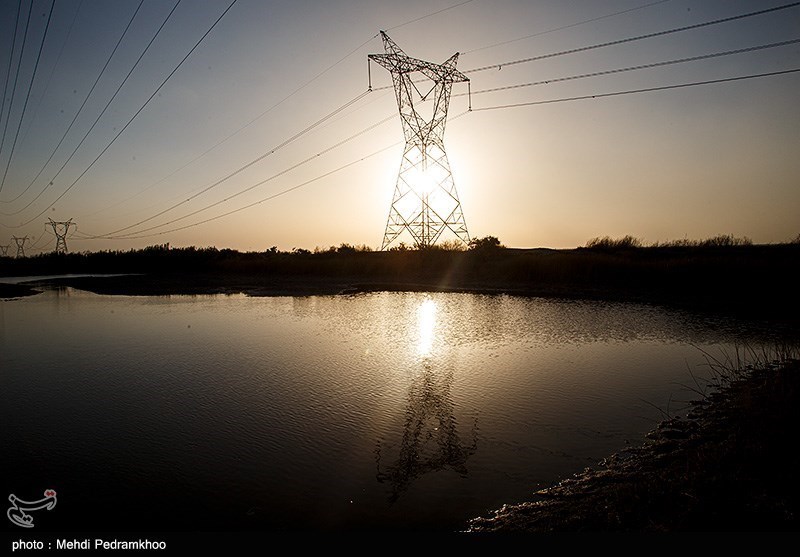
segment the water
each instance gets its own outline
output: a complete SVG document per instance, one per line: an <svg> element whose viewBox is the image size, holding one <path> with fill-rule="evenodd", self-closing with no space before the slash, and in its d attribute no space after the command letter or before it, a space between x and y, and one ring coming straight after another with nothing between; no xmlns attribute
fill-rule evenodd
<svg viewBox="0 0 800 557"><path fill-rule="evenodd" d="M535 489L579 471L642 437L662 417L654 405L673 412L695 395L683 387L704 374L702 349L716 354L742 343L770 342L775 329L640 305L460 294L378 293L352 296L257 298L241 296L109 297L63 288L0 304L0 444L3 448L3 493L36 498L47 487L58 491L58 511L37 515L37 526L54 530L345 529L454 530L464 528L466 520L508 503L525 500Z"/></svg>

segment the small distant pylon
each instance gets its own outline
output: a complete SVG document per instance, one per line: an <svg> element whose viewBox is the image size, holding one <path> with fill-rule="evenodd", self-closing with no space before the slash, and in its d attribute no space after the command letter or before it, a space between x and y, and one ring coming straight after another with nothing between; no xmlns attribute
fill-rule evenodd
<svg viewBox="0 0 800 557"><path fill-rule="evenodd" d="M405 140L405 146L381 249L385 249L403 232L409 232L418 248L432 247L447 229L464 243L468 245L470 238L444 146L444 134L452 84L466 82L469 86L469 79L456 69L459 53L455 54L442 64L438 64L410 57L391 40L385 32L381 31L385 54L368 54L368 59L376 62L391 73ZM430 100L432 105L432 115L427 119L420 113L421 103Z"/></svg>
<svg viewBox="0 0 800 557"><path fill-rule="evenodd" d="M0 256L7 256L8 254L8 250L10 246L11 245L0 245Z"/></svg>
<svg viewBox="0 0 800 557"><path fill-rule="evenodd" d="M25 237L21 237L12 236L12 240L16 243L17 249L16 258L25 257L24 246L25 242L29 239L27 235Z"/></svg>
<svg viewBox="0 0 800 557"><path fill-rule="evenodd" d="M73 220L57 222L48 218L48 222L45 224L52 227L54 235L56 236L56 240L55 253L67 253L68 249L67 248L66 237L71 226L77 226L77 224L71 221Z"/></svg>

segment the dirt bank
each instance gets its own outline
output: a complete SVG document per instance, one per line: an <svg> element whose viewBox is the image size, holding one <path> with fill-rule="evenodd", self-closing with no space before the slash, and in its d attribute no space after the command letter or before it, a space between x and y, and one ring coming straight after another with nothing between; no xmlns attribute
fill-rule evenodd
<svg viewBox="0 0 800 557"><path fill-rule="evenodd" d="M722 387L694 404L686 417L669 419L648 435L648 440L644 445L617 453L595 467L551 487L537 492L530 502L504 506L491 516L473 519L468 529L473 532L680 531L796 531L800 525L800 481L797 476L800 459L793 440L800 422L800 362L794 360L782 366L742 372L724 381Z"/></svg>
<svg viewBox="0 0 800 557"><path fill-rule="evenodd" d="M26 285L16 284L5 284L0 282L0 299L12 299L38 294L39 291Z"/></svg>

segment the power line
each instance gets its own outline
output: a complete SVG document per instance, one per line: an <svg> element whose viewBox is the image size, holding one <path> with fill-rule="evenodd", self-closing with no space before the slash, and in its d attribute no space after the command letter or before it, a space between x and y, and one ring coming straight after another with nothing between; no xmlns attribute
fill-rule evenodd
<svg viewBox="0 0 800 557"><path fill-rule="evenodd" d="M241 132L292 97L358 51L379 36L375 34L351 50L346 54L295 89L276 103L272 105L255 117L200 154L167 175L132 195L86 216L90 216L118 206L142 194L168 179L206 155ZM442 13L473 1L467 0L389 28L389 30L398 28Z"/></svg>
<svg viewBox="0 0 800 557"><path fill-rule="evenodd" d="M401 142L396 142L380 149L366 156L351 162L297 185L293 186L249 204L215 216L190 224L151 234L140 234L160 227L169 225L209 209L251 190L316 158L394 118L394 114L333 145L311 157L279 173L257 183L238 193L172 221L127 235L119 236L85 236L84 239L136 239L156 236L197 226L237 213L257 205L284 195L308 185L401 144ZM465 111L450 119L451 122L456 120L466 115L469 111Z"/></svg>
<svg viewBox="0 0 800 557"><path fill-rule="evenodd" d="M704 85L732 82L758 78L782 75L800 72L800 68L795 68L786 70L764 73L701 81L629 90L561 98L545 100L494 106L473 108L472 111L483 111L549 104L581 100L618 96L631 94L676 89Z"/></svg>
<svg viewBox="0 0 800 557"><path fill-rule="evenodd" d="M25 189L18 195L12 199L8 200L0 200L0 203L12 203L21 197L29 190L45 169L50 162L70 131L86 105L91 95L108 67L113 57L130 28L144 1L140 0L138 5L127 24L122 33L92 85L83 100L81 105L59 141L41 168ZM51 181L55 180L66 165L83 142L81 141L71 155ZM5 215L13 215L23 211L30 205L28 205L18 211L11 213L1 213Z"/></svg>
<svg viewBox="0 0 800 557"><path fill-rule="evenodd" d="M667 30L601 43L593 45L575 48L537 56L484 66L463 71L462 73L470 73L483 71L491 69L499 69L503 67L525 63L607 47L645 39L657 37L727 22L733 21L799 6L800 2L794 2L788 4L739 15L714 20Z"/></svg>
<svg viewBox="0 0 800 557"><path fill-rule="evenodd" d="M35 121L42 103L49 89L53 77L61 59L67 44L72 34L75 22L83 4L83 0L80 0L74 13L64 40L54 63L47 81L38 101L37 105L30 120L30 122L22 137L23 144L25 141L33 123Z"/></svg>
<svg viewBox="0 0 800 557"><path fill-rule="evenodd" d="M533 82L503 86L475 91L470 92L474 95L554 83L626 72L647 69L688 62L696 61L725 56L784 46L792 44L800 43L800 38L796 39L726 51L690 57L621 68L594 72ZM464 93L452 96L462 96L467 93Z"/></svg>
<svg viewBox="0 0 800 557"><path fill-rule="evenodd" d="M439 14L452 9L459 7L468 3L472 2L474 0L466 0L450 6L417 18L410 20L398 25L384 29L387 31L393 30L422 20Z"/></svg>
<svg viewBox="0 0 800 557"><path fill-rule="evenodd" d="M22 0L18 0L18 5L10 51L9 52L9 61L6 74L6 77L3 89L3 96L2 103L0 103L0 120L1 122L4 110L11 70L13 63L13 56L16 44L16 37L19 24L19 18L21 11L21 6ZM9 114L6 118L10 118L10 107L9 110Z"/></svg>
<svg viewBox="0 0 800 557"><path fill-rule="evenodd" d="M2 179L0 182L0 191L2 191L14 153L17 142L24 118L30 97L31 90L35 79L44 46L48 32L56 0L52 0L50 9L33 70L26 94L20 119L14 137L11 150Z"/></svg>
<svg viewBox="0 0 800 557"><path fill-rule="evenodd" d="M482 67L465 70L461 73L468 73L482 71L495 68L541 60L591 50L664 35L725 22L763 14L769 12L799 6L800 2L794 3L763 10L702 23L634 37L556 52ZM543 84L545 82L532 82L530 83L471 92L477 94L521 87ZM376 91L390 89L392 85L372 88ZM577 79L578 77L571 77L560 80ZM589 77L594 74L587 74L579 77ZM464 94L456 94L455 96L464 96ZM551 82L558 80L547 80ZM417 83L425 80L418 80Z"/></svg>
<svg viewBox="0 0 800 557"><path fill-rule="evenodd" d="M639 6L605 15L573 23L531 34L525 36L496 43L462 52L461 54L464 55L516 42L527 39L536 37L555 32L602 20L650 7L672 1L670 0L660 0Z"/></svg>
<svg viewBox="0 0 800 557"><path fill-rule="evenodd" d="M370 91L365 91L355 97L346 103L281 143L233 171L189 197L151 216L141 220L136 223L108 233L107 236L113 235L118 233L135 227L150 221L184 204L189 202L223 183L238 174L276 152L310 131L338 113L350 106L368 94Z"/></svg>
<svg viewBox="0 0 800 557"><path fill-rule="evenodd" d="M217 202L207 207L169 222L133 234L120 236L85 236L91 239L133 239L148 238L182 230L208 223L242 211L293 191L331 175L399 144L399 142L374 152L364 157L302 183L286 189L246 205L221 214L186 225L148 234L140 234L160 227L168 225L218 205L239 195L244 191ZM782 75L800 72L800 68L781 71L686 83L598 94L513 104L478 108L473 108L472 111L480 111L538 105L640 93L674 89L696 86L731 82L764 77ZM250 187L246 192L272 179L268 178ZM467 113L457 115L453 120Z"/></svg>
<svg viewBox="0 0 800 557"><path fill-rule="evenodd" d="M44 214L45 212L63 198L82 178L123 133L176 72L235 4L239 0L233 0L228 6L196 43L169 74L121 129L94 159L84 171L52 202L34 217L18 226L11 226L14 228L22 227L34 221Z"/></svg>
<svg viewBox="0 0 800 557"><path fill-rule="evenodd" d="M2 139L0 139L0 152L1 154L4 145L9 121L10 121L16 89L20 71L22 64L25 47L27 40L27 36L32 8L33 0L31 0L29 7L22 44L14 81L12 88L10 101L7 115L3 130ZM0 185L0 191L2 191L2 185Z"/></svg>
<svg viewBox="0 0 800 557"><path fill-rule="evenodd" d="M39 236L30 247L30 249L37 249L37 247L40 243L42 240L47 238L47 223L43 224L43 231L41 232Z"/></svg>
<svg viewBox="0 0 800 557"><path fill-rule="evenodd" d="M55 238L49 238L50 241L45 244L41 247L35 247L34 248L35 244L28 249L33 250L35 249L43 254L45 251L49 251L50 245L52 243L55 241ZM47 238L46 234L42 234L41 237L43 238Z"/></svg>
<svg viewBox="0 0 800 557"><path fill-rule="evenodd" d="M492 107L474 108L473 111L487 110L563 102L594 98L598 98L628 94L680 88L708 84L728 82L800 71L799 67L797 70L792 70L721 79L632 90L556 99ZM195 224L149 235L142 235L143 232L148 232L164 226L170 225L215 207L274 179L332 149L332 147L307 159L296 165L233 195L175 219L137 232L129 235L114 236L118 231L101 236L94 236L90 238L119 239L128 239L148 237L171 231L181 230L188 227L207 222L214 219L207 219ZM770 45L761 45L724 53L715 53L691 58L700 59L727 54L750 51L773 46L780 46L800 42L800 38ZM652 67L669 63L674 63L678 61L668 61L646 65ZM604 72L596 72L600 74L607 73L614 73L621 70L611 70ZM125 229L132 228L137 225L131 225ZM297 188L291 188L286 191L291 191ZM231 213L224 213L223 217ZM355 135L360 135L364 130ZM575 77L560 79L570 79Z"/></svg>
<svg viewBox="0 0 800 557"><path fill-rule="evenodd" d="M183 165L162 178L153 183L134 194L124 199L97 211L85 216L91 216L120 205L136 197L158 185L203 157L247 128L303 89L318 79L323 75L362 48L379 35L376 34L353 49L345 55L335 62L295 89L293 91L249 121Z"/></svg>
<svg viewBox="0 0 800 557"><path fill-rule="evenodd" d="M182 0L178 0L139 56L117 88L81 139L50 181L44 186L40 192L23 207L11 213L0 213L6 215L15 215L24 211L39 199L55 181L83 144L119 93L164 27ZM52 158L61 143L69 132L68 128L61 140L52 153L50 157L26 190L33 184ZM115 47L115 51L124 37L141 5L141 2ZM91 94L90 90L81 107L70 125L71 127ZM105 69L105 65L92 88L96 85ZM106 67L113 56L114 51L106 62Z"/></svg>
<svg viewBox="0 0 800 557"><path fill-rule="evenodd" d="M162 206L166 203L170 203L180 199L186 195L196 192L206 186L199 186L177 195L174 195L162 201L144 207L140 207L119 215L119 218L141 213L145 213ZM315 130L321 131L338 121L349 116L352 112L343 111ZM391 115L386 118L358 132L355 136L360 135L387 121L392 119ZM381 95L376 95L371 100L360 105L353 112L358 111L379 100L386 94ZM79 216L83 218L95 215L106 209L99 209L99 210ZM326 149L302 162L307 162L325 153L331 149ZM114 204L114 206L121 205L123 200ZM129 198L136 197L141 191ZM339 143L348 142L349 138ZM293 170L293 167L287 170Z"/></svg>
<svg viewBox="0 0 800 557"><path fill-rule="evenodd" d="M170 203L203 189L205 185L196 187L185 192L174 195L162 201L132 210L121 214L119 218L141 213L145 213L162 206L166 203ZM177 172L176 170L166 177L127 197L108 206L80 216L79 218L86 218L96 215L114 207L121 205L143 193ZM314 130L319 131L324 129L343 118L347 117L351 112L342 111L334 118L332 118L324 124ZM381 95L376 95L373 99L358 106L353 112L361 110L378 100L386 94ZM380 121L379 124L391 119L391 115L388 118ZM368 130L362 130L362 133Z"/></svg>
<svg viewBox="0 0 800 557"><path fill-rule="evenodd" d="M157 236L186 229L204 224L235 214L286 194L339 172L390 149L400 144L401 142L394 143L394 144L384 147L358 159L311 179L246 205L212 217L193 223L179 227L146 235L134 235L122 237L121 239L136 239Z"/></svg>
<svg viewBox="0 0 800 557"><path fill-rule="evenodd" d="M797 71L800 71L800 69L795 70L788 70L784 72L775 72L768 74L761 74L750 76L743 76L736 78L732 78L720 80L715 80L700 82L667 86L662 87L658 87L628 91L621 91L613 93L609 93L594 95L589 95L581 97L575 97L563 99L555 99L547 101L540 101L532 103L522 103L515 105L511 105L492 107L477 108L474 110L489 110L501 108L510 108L514 106L526 106L534 104L545 104L555 102L562 102L571 100L575 100L593 98L598 98L608 96L612 96L640 92L655 91L659 90L693 86L694 85L701 85L715 83L719 83L727 81L734 81L742 79L748 79L758 77L764 77L770 75L777 75L781 73L789 73ZM561 78L554 80L549 80L549 82L556 81L563 81L569 79L576 79L579 77L588 77L596 75L601 75L620 72L625 71L631 71L634 69L642 69L648 67L654 67L667 64L693 60L697 59L701 59L705 57L721 56L726 54L730 54L734 53L743 52L753 49L762 48L767 48L770 46L779 46L783 44L788 44L798 41L787 41L783 43L775 43L772 45L766 45L759 47L752 47L749 49L741 49L738 51L730 51L726 53L718 53L711 55L704 55L700 57L695 57L691 58L683 59L679 61L672 61L662 62L629 68L625 68L614 70L610 70L603 72L596 72L593 74L585 74L581 76L573 76L565 78ZM713 24L714 23L719 23L725 21L729 21L733 19L738 19L752 15L756 15L770 11L773 11L778 9L782 9L786 7L792 7L800 4L800 2L796 2L796 3L781 7L775 8L768 10L763 10L760 12L755 12L751 14L747 14L731 18L727 18L722 20L717 20L713 22L708 22L684 28L657 33L649 35L645 35L638 37L628 39L624 39L619 41L615 41L611 43L605 43L602 45L596 45L593 47L585 47L581 49L575 49L571 51L565 51L564 54L575 52L579 52L583 50L588 50L592 48L599 48L602 46L608 46L612 44L619 44L623 42L627 42L633 40L638 40L642 38L647 38L664 34L671 32L675 32ZM208 222L239 211L245 209L249 207L266 201L266 199L264 199L255 203L218 216L203 221L178 228L172 230L180 230ZM340 167L339 169L332 171L332 172L305 183L298 186L293 187L289 189L269 197L268 199L282 195L289 192L301 187L306 184L317 180L321 178L339 170L344 167ZM503 65L507 65L510 63L506 63L493 66L489 66L485 68L478 68L470 71L479 71L483 69L488 69L492 67L498 67ZM220 203L227 201L245 192L240 192L219 202ZM359 49L365 44L370 41L367 41L358 47L353 51L342 59L343 60L349 56L354 52ZM508 86L507 88L511 88L522 87L527 86L532 84L522 84L520 85ZM478 91L477 93L489 92L490 91L505 89L505 88L497 88L497 89ZM122 237L130 238L141 237L146 237L144 236L119 236ZM531 61L534 59L528 59L514 62L515 63L521 63L525 61ZM189 215L186 215L180 219L175 220L180 220L198 213L196 212ZM147 236L152 236L165 233L171 231L163 231L156 234L149 235ZM157 228L159 227L166 226L170 223L166 223L152 228ZM548 55L544 57L549 57L554 56L559 54ZM68 192L64 192L59 198L64 197L62 196ZM344 165L346 167L356 163L350 163L349 165ZM219 143L220 144L228 139L228 138ZM133 225L127 229L137 226ZM461 4L457 4L460 5L468 2L462 2ZM373 155L367 155L372 156L378 153L373 153ZM105 148L104 150L100 156L105 152ZM253 188L248 188L247 192L248 191ZM145 231L139 231L137 234ZM106 148L110 147L110 143ZM98 160L96 159L92 164ZM358 160L364 160L363 158ZM206 211L207 209L201 209ZM67 190L71 189L72 186ZM134 119L136 116L134 114ZM59 200L57 198L56 202ZM74 187L74 183L72 184Z"/></svg>
<svg viewBox="0 0 800 557"><path fill-rule="evenodd" d="M181 198L186 195L191 194L204 188L206 186L200 186L185 192L171 197L162 202L157 203L144 208L140 208L124 214L122 216L145 212L155 208L161 206L165 203L170 203ZM391 115L360 131L349 138L334 145L336 147L343 143L372 129L392 119ZM320 131L326 128L342 118L347 117L348 113L343 111L319 128ZM362 110L385 95L376 95L374 99L359 106L356 110ZM308 162L332 149L327 148L310 157L302 163ZM126 199L115 203L114 206L118 206L142 193L141 191ZM99 209L97 211L83 215L79 218L85 218L100 213L106 209ZM299 164L287 169L294 170ZM285 173L285 170L280 173Z"/></svg>
<svg viewBox="0 0 800 557"><path fill-rule="evenodd" d="M138 234L173 224L180 221L211 209L238 197L286 174L316 159L364 134L393 119L395 115L391 115L374 124L373 124L325 149L246 188L224 198L184 215L154 226L130 233L131 234ZM90 239L101 238L105 239L120 238L125 238L129 235L112 236L113 232L100 236L87 236L86 239Z"/></svg>

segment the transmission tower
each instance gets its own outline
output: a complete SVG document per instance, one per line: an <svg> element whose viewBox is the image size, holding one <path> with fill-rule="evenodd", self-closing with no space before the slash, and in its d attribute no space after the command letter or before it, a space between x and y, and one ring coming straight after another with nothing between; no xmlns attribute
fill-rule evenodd
<svg viewBox="0 0 800 557"><path fill-rule="evenodd" d="M405 139L405 145L381 249L385 249L404 231L408 231L418 248L426 248L435 244L445 230L449 230L466 244L470 239L444 146L444 134L451 91L453 83L469 82L468 78L455 68L459 54L455 54L441 65L409 57L381 30L385 54L371 54L367 57L391 72ZM426 119L420 112L425 101L430 101L430 116Z"/></svg>
<svg viewBox="0 0 800 557"><path fill-rule="evenodd" d="M27 235L21 238L20 237L12 236L12 240L16 243L17 249L16 258L25 257L24 246L25 242L29 239Z"/></svg>
<svg viewBox="0 0 800 557"><path fill-rule="evenodd" d="M0 245L0 255L3 256L7 256L8 254L8 250L10 246L11 245Z"/></svg>
<svg viewBox="0 0 800 557"><path fill-rule="evenodd" d="M54 235L56 236L56 240L55 253L67 253L68 249L67 248L66 237L71 226L78 226L71 221L73 220L57 222L48 218L48 222L45 224L52 227Z"/></svg>

